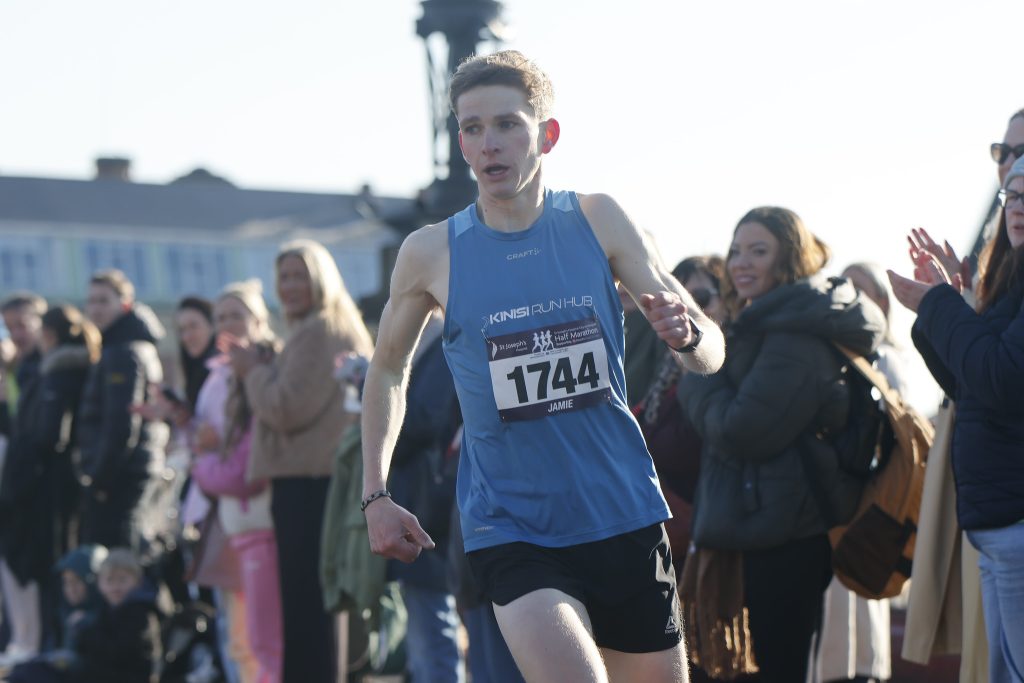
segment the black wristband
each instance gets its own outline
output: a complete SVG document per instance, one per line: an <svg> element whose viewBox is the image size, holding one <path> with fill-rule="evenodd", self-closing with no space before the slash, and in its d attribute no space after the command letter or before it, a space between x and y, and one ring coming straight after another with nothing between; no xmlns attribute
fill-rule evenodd
<svg viewBox="0 0 1024 683"><path fill-rule="evenodd" d="M703 337L703 333L692 318L688 314L687 319L693 338L690 344L681 348L670 347L674 351L681 353L691 353L696 350Z"/></svg>
<svg viewBox="0 0 1024 683"><path fill-rule="evenodd" d="M383 497L392 498L391 493L385 489L381 489L371 494L360 502L360 510L364 511L369 504Z"/></svg>

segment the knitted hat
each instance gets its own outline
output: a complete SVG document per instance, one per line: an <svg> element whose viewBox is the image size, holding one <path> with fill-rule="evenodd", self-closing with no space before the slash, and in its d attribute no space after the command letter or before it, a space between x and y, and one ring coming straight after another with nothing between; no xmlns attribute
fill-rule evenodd
<svg viewBox="0 0 1024 683"><path fill-rule="evenodd" d="M57 564L55 568L57 572L70 571L76 574L87 583L92 583L100 565L106 558L108 554L108 549L101 545L83 545L67 553Z"/></svg>
<svg viewBox="0 0 1024 683"><path fill-rule="evenodd" d="M1016 178L1020 177L1024 177L1024 156L1022 156L1016 160L1006 177L1003 188L1008 188L1011 181Z"/></svg>

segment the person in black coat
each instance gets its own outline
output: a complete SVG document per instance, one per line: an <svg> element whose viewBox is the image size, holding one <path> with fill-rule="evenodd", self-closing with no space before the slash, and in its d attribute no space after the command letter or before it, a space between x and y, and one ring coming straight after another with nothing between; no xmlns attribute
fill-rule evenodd
<svg viewBox="0 0 1024 683"><path fill-rule="evenodd" d="M897 300L917 314L911 337L935 379L956 404L951 454L955 481L958 522L979 552L983 604L989 648L989 672L992 681L1024 680L1024 425L1024 157L1012 165L999 196L1003 211L999 226L982 256L977 311L971 308L958 291L965 285L958 272L949 273L932 252L919 231L911 235L911 254L915 267L914 281L889 272ZM1024 118L1024 110L1014 117Z"/></svg>
<svg viewBox="0 0 1024 683"><path fill-rule="evenodd" d="M724 367L714 376L684 375L679 386L679 399L704 442L694 508L693 538L698 547L741 553L743 605L749 610L750 633L760 681L786 683L804 680L814 634L821 621L823 594L831 578L831 551L826 530L850 518L859 500L863 481L843 470L829 435L841 432L847 419L851 396L841 374L845 360L834 345L838 343L862 355L870 354L881 341L885 327L884 314L845 280L819 275L830 255L829 248L809 231L795 213L773 206L749 211L737 225L727 259L721 293L731 319L726 328L728 352ZM822 490L832 509L822 510L815 489Z"/></svg>
<svg viewBox="0 0 1024 683"><path fill-rule="evenodd" d="M48 640L54 628L56 587L52 580L52 567L73 544L68 535L71 516L76 506L78 486L73 473L72 454L80 399L89 367L98 360L100 352L100 334L72 305L50 308L42 318L41 349L43 353L38 377L22 395L19 424L21 428L16 448L10 452L5 469L2 498L9 517L0 528L0 547L11 571L21 584L40 584L44 621L44 639Z"/></svg>
<svg viewBox="0 0 1024 683"><path fill-rule="evenodd" d="M100 360L91 370L85 388L79 416L80 480L84 486L80 540L109 547L128 546L141 553L147 551L152 536L142 516L158 512L143 508L139 503L156 494L151 488L159 484L169 432L168 424L129 411L130 405L149 403L151 387L159 385L164 375L155 344L165 332L150 309L134 301L134 287L119 270L97 272L91 280L87 303L87 315L103 333L103 348Z"/></svg>
<svg viewBox="0 0 1024 683"><path fill-rule="evenodd" d="M395 450L388 485L395 500L418 516L424 528L436 543L436 552L421 554L412 564L391 560L388 564L389 579L399 580L409 619L406 639L407 668L413 679L455 683L464 679L464 666L457 642L459 621L455 600L447 585L447 555L450 515L455 498L455 462L447 459L447 451L461 420L454 383L443 353L441 333L442 321L436 316L427 325L414 358L407 395L407 408Z"/></svg>
<svg viewBox="0 0 1024 683"><path fill-rule="evenodd" d="M16 522L17 512L14 504L21 496L20 488L25 481L33 478L33 448L31 440L39 393L39 367L41 359L41 319L47 308L45 300L31 292L20 292L9 297L0 304L0 311L15 348L15 355L9 368L0 368L0 436L4 442L0 446L5 452L0 480L0 530ZM0 579L6 611L4 626L10 637L6 650L0 657L0 663L11 663L35 654L40 646L42 635L41 609L38 583L27 579L23 572L15 571L0 538Z"/></svg>

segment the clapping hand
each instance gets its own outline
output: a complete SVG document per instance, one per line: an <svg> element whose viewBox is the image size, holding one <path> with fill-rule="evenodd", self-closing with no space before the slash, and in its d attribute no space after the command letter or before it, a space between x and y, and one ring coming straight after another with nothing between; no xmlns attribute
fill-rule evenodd
<svg viewBox="0 0 1024 683"><path fill-rule="evenodd" d="M918 266L924 266L928 260L925 255L930 255L946 275L945 281L953 285L960 291L970 287L971 280L970 265L967 259L962 260L956 255L955 251L948 241L944 241L942 246L938 245L924 228L914 228L908 236L908 241L910 245L910 256L915 265L915 278L928 277L928 268L924 268L920 274L917 271Z"/></svg>
<svg viewBox="0 0 1024 683"><path fill-rule="evenodd" d="M172 400L170 390L166 391L161 385L152 382L149 386L149 391L152 401L144 403L137 403L129 405L129 412L149 421L169 421L182 428L191 417L188 407L181 400Z"/></svg>
<svg viewBox="0 0 1024 683"><path fill-rule="evenodd" d="M914 279L904 277L891 270L887 271L896 299L910 310L916 312L925 294L933 287L948 283L959 291L963 291L968 269L966 261L962 262L958 259L949 244L945 242L945 248L940 248L922 227L912 230L908 238L910 245L909 253L914 266Z"/></svg>
<svg viewBox="0 0 1024 683"><path fill-rule="evenodd" d="M218 335L216 343L218 349L229 357L234 372L237 377L244 378L255 367L265 361L258 348L248 342L225 332Z"/></svg>

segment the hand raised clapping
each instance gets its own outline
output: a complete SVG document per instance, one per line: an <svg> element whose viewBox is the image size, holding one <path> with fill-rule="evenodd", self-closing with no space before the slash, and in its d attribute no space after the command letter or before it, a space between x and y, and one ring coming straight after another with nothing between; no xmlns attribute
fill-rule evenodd
<svg viewBox="0 0 1024 683"><path fill-rule="evenodd" d="M934 287L947 283L961 292L969 278L969 265L966 260L961 261L947 241L942 248L933 240L923 228L916 228L907 236L910 245L909 254L914 267L912 279L900 275L891 270L887 271L896 299L910 310L916 312L925 294Z"/></svg>

